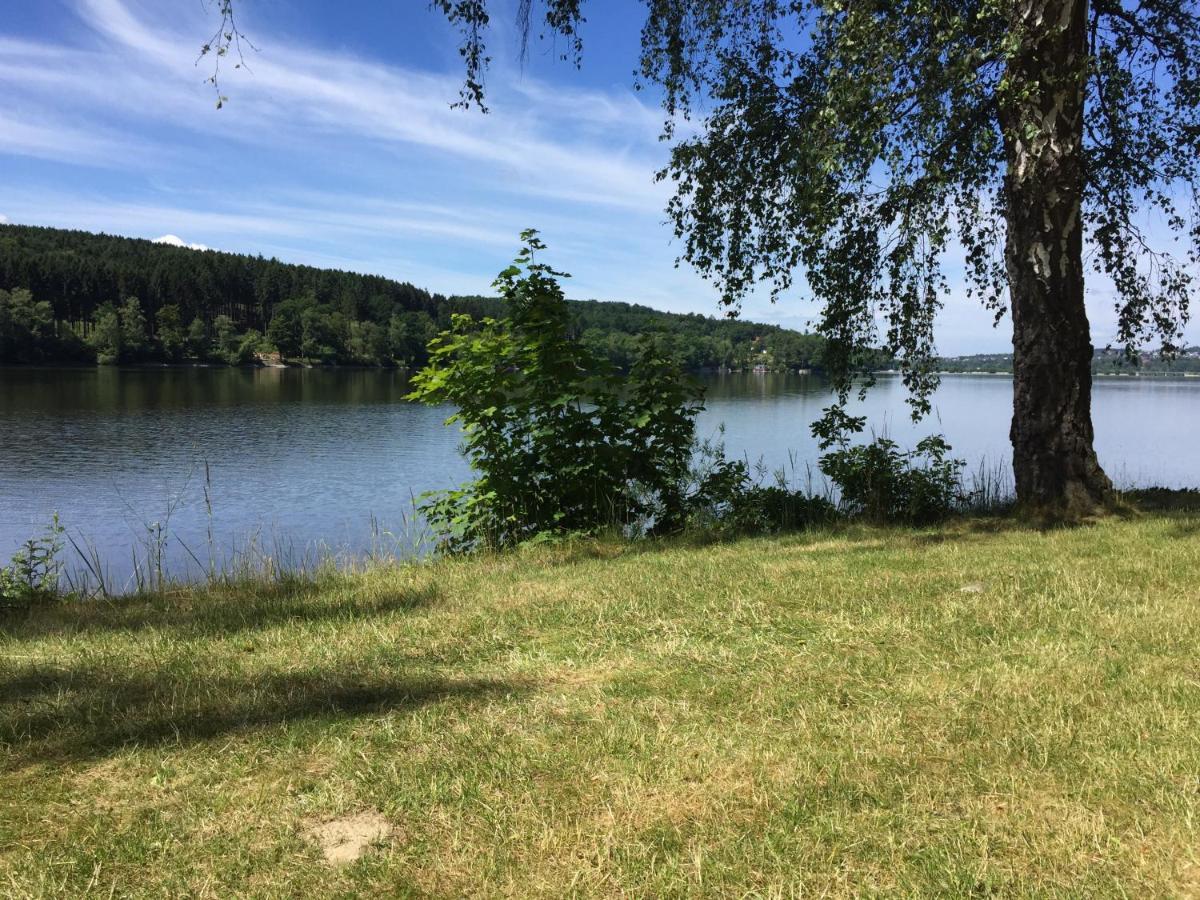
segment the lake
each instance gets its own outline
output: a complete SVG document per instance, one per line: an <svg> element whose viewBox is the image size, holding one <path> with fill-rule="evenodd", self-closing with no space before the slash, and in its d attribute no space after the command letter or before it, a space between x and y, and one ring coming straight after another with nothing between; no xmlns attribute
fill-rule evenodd
<svg viewBox="0 0 1200 900"><path fill-rule="evenodd" d="M373 370L180 368L164 369L77 368L73 369L0 368L0 559L7 560L23 540L43 530L55 510L79 546L92 546L116 585L128 583L134 552L143 553L156 528L167 535L164 558L174 575L195 574L198 560L226 559L246 549L294 563L326 554L359 556L374 548L384 552L406 549L418 531L410 522L413 498L426 490L457 484L468 476L454 430L441 425L448 412L406 402L407 380L403 373ZM1197 486L1200 482L1200 379L1124 378L1098 378L1093 402L1101 463L1121 486ZM706 377L707 407L699 421L700 437L713 437L722 423L727 452L774 468L815 471L817 450L808 426L831 400L827 386L817 378L793 375L732 374ZM899 379L884 377L861 409L878 431L907 444L938 430L973 468L1007 466L1011 391L1009 377L947 376L935 398L935 416L919 427L908 421Z"/></svg>

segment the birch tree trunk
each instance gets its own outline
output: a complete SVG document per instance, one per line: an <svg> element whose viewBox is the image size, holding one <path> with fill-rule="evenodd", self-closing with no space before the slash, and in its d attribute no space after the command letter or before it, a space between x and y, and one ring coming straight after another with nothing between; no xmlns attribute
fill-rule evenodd
<svg viewBox="0 0 1200 900"><path fill-rule="evenodd" d="M1007 223L1006 262L1011 297L1014 355L1014 411L1010 434L1018 503L1028 510L1056 518L1077 518L1102 511L1113 504L1112 486L1094 454L1091 400L1093 350L1084 301L1081 211L1087 0L1014 0L1012 27L1021 34L1020 48L1007 67L1011 87L1001 100L1000 114L1006 152L1005 198Z"/></svg>

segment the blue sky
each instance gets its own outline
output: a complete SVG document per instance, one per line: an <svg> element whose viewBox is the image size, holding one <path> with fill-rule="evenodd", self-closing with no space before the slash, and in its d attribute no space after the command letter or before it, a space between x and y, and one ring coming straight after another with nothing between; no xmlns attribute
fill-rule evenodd
<svg viewBox="0 0 1200 900"><path fill-rule="evenodd" d="M534 42L527 66L518 65L511 3L497 15L488 85L491 114L451 109L463 75L453 31L421 0L240 0L240 25L260 49L247 55L250 71L227 71L221 85L230 102L217 111L205 61L195 66L197 50L215 27L215 3L193 0L0 0L0 221L83 229L150 238L173 234L190 243L396 277L441 293L487 293L494 274L512 257L521 228L541 228L555 265L572 273L570 297L636 301L666 310L716 313L715 292L686 266L673 265L679 249L662 213L670 188L652 180L666 156L656 98L632 90L642 6L637 0L606 0L590 3L582 70L555 60L554 48ZM946 354L1009 350L1009 326L991 327L991 316L954 290L939 321L939 347ZM803 328L815 313L802 288L776 305L755 297L744 307L745 318ZM1113 334L1111 304L1102 288L1089 300L1095 343L1103 345Z"/></svg>

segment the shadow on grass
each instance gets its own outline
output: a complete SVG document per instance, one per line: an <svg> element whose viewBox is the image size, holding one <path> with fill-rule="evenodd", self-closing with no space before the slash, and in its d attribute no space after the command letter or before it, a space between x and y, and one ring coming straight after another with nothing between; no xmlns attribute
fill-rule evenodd
<svg viewBox="0 0 1200 900"><path fill-rule="evenodd" d="M957 542L982 542L1015 531L1047 530L1008 514L954 518L935 523L922 525L871 522L861 519L837 519L808 526L763 533L732 530L697 530L633 541L606 536L568 540L556 545L540 546L528 556L542 567L550 568L629 557L652 556L665 551L731 547L746 542L785 542L789 546L803 546L837 542L817 552L833 555L884 552Z"/></svg>
<svg viewBox="0 0 1200 900"><path fill-rule="evenodd" d="M1103 518L1078 521L1036 521L1013 514L1005 516L988 516L965 519L952 518L936 524L923 526L875 525L870 531L855 535L853 527L848 527L839 535L853 545L857 540L869 546L847 548L841 552L864 552L929 547L951 544L981 544L1008 534L1021 532L1047 534L1085 530L1105 522ZM1122 520L1157 519L1173 523L1175 536L1184 537L1197 533L1200 528L1200 521L1193 517L1193 512L1200 512L1200 507L1149 504L1136 500L1115 513L1115 517Z"/></svg>
<svg viewBox="0 0 1200 900"><path fill-rule="evenodd" d="M652 554L664 550L730 546L747 541L784 542L789 546L831 545L817 549L817 553L831 556L888 553L957 544L981 545L1020 532L1045 534L1080 530L1095 526L1104 519L1072 522L1050 522L1031 519L1011 510L1002 513L955 516L936 522L921 524L874 522L864 519L839 519L807 527L762 534L742 532L701 531L668 536L626 545L568 545L546 561L550 563L572 563L631 554ZM1169 491L1158 489L1124 495L1131 502L1116 516L1128 519L1159 519L1174 523L1173 534L1179 538L1200 534L1200 490Z"/></svg>
<svg viewBox="0 0 1200 900"><path fill-rule="evenodd" d="M1035 526L1014 516L992 516L952 517L935 523L917 524L874 522L864 519L844 519L806 529L783 531L762 537L769 539L784 539L802 546L807 543L820 544L835 541L840 546L832 546L823 551L833 554L858 551L862 552L938 545L948 543L985 541L1014 531L1035 530ZM727 541L735 542L741 539L737 535L729 537Z"/></svg>
<svg viewBox="0 0 1200 900"><path fill-rule="evenodd" d="M351 582L343 586L319 581L294 581L274 584L248 584L208 589L182 589L157 596L71 602L0 614L0 633L19 639L34 639L53 635L135 631L149 629L168 631L181 637L218 637L292 624L327 622L349 622L359 619L427 608L442 598L439 586L432 582L394 590L356 593Z"/></svg>
<svg viewBox="0 0 1200 900"><path fill-rule="evenodd" d="M390 677L386 673L325 670L294 672L215 672L177 664L158 672L106 666L56 667L39 663L12 670L0 678L0 761L12 767L56 760L97 759L123 747L181 745L214 739L234 733L307 722L328 724L362 715L409 711L443 701L472 702L529 690L526 684L491 679L458 679L432 676Z"/></svg>

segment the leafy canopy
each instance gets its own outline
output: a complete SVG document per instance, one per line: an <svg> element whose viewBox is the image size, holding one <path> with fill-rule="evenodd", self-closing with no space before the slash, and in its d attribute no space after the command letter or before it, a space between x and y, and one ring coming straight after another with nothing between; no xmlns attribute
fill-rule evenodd
<svg viewBox="0 0 1200 900"><path fill-rule="evenodd" d="M753 287L765 280L775 298L789 291L800 274L823 310L818 329L832 341L825 361L844 399L866 348L877 343L899 359L917 412L924 411L933 385L933 321L948 291L943 261L947 251L961 251L969 290L1000 316L1004 311L1004 127L1036 140L1040 123L1004 110L1035 109L1045 85L1013 77L1014 62L1030 39L1028 24L1083 0L1051 4L1041 0L867 0L647 0L640 79L662 87L668 137L681 118L703 115L700 133L675 142L670 163L659 175L677 186L668 210L689 262L721 288L723 303L735 310ZM1084 189L1083 223L1094 250L1089 263L1114 285L1119 341L1131 350L1156 337L1169 353L1177 347L1186 320L1200 237L1200 25L1196 3L1177 0L1093 0L1088 10L1088 48L1077 75L1085 82ZM488 4L485 0L435 3L461 29L467 76L463 99L482 105ZM582 0L542 0L543 32L567 36L578 54ZM528 0L519 9L526 32L536 17ZM1147 212L1159 212L1162 228L1144 228Z"/></svg>

